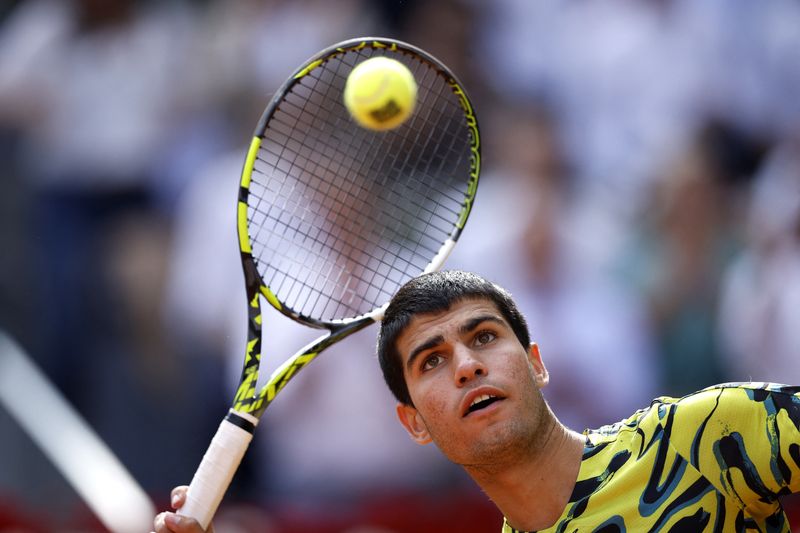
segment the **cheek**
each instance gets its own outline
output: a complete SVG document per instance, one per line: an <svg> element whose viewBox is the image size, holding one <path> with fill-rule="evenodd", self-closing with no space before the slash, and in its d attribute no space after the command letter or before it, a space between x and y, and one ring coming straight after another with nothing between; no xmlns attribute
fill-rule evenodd
<svg viewBox="0 0 800 533"><path fill-rule="evenodd" d="M435 383L431 383L416 388L418 389L412 394L412 398L417 409L426 420L431 420L446 410L447 402L445 396L442 392L444 388L440 386L437 387Z"/></svg>
<svg viewBox="0 0 800 533"><path fill-rule="evenodd" d="M517 357L512 357L504 360L503 364L495 368L496 375L501 376L507 376L504 380L509 385L526 389L533 387L537 387L536 373L532 365L528 364L527 359L523 360Z"/></svg>

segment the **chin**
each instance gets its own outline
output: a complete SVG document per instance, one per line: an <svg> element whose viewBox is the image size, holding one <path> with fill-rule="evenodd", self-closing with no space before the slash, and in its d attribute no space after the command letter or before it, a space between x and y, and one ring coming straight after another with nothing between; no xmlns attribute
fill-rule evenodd
<svg viewBox="0 0 800 533"><path fill-rule="evenodd" d="M473 440L472 444L467 450L461 450L460 457L454 457L445 452L446 456L452 461L465 466L488 466L515 460L518 456L526 455L534 439L531 431L519 424L507 422L500 424L495 424L485 429L479 437Z"/></svg>

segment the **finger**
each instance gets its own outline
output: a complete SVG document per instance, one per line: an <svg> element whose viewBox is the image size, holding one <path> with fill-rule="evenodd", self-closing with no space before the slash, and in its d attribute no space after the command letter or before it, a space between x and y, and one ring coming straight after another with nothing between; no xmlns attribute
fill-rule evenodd
<svg viewBox="0 0 800 533"><path fill-rule="evenodd" d="M171 533L165 524L165 517L166 513L162 512L157 515L154 520L154 533Z"/></svg>
<svg viewBox="0 0 800 533"><path fill-rule="evenodd" d="M188 486L178 486L173 489L171 493L171 504L173 509L179 509L185 503Z"/></svg>
<svg viewBox="0 0 800 533"><path fill-rule="evenodd" d="M174 513L166 513L164 520L166 525L169 529L171 531L175 533L204 533L204 531L196 520L196 519L190 517L178 515Z"/></svg>

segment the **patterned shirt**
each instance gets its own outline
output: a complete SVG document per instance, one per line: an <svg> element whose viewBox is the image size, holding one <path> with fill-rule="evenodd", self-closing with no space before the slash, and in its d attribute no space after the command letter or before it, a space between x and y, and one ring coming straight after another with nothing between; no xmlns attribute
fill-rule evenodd
<svg viewBox="0 0 800 533"><path fill-rule="evenodd" d="M779 496L800 491L800 388L764 383L730 383L711 387L678 399L666 397L656 398L649 407L618 423L585 432L586 442L577 481L568 503L556 523L542 532L596 533L661 531L678 532L790 532L789 524L778 500ZM520 533L505 523L502 533Z"/></svg>

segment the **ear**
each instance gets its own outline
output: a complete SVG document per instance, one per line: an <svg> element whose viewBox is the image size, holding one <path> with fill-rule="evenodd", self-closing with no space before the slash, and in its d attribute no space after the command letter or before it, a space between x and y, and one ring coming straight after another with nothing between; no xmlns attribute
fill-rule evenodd
<svg viewBox="0 0 800 533"><path fill-rule="evenodd" d="M427 444L432 441L426 425L420 414L413 406L402 403L398 403L396 407L397 416L401 424L406 430L414 441L421 445Z"/></svg>
<svg viewBox="0 0 800 533"><path fill-rule="evenodd" d="M545 386L549 383L549 374L544 364L537 344L535 343L531 343L528 354L528 358L534 372L534 376L538 387L541 388Z"/></svg>

